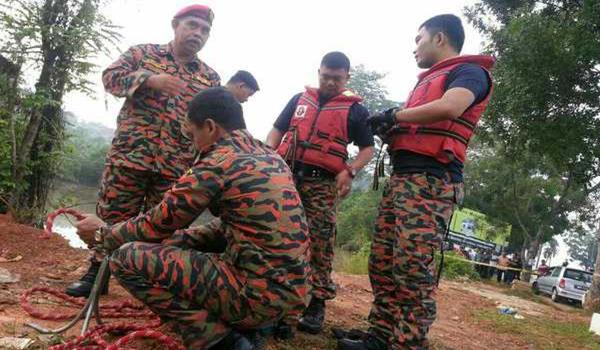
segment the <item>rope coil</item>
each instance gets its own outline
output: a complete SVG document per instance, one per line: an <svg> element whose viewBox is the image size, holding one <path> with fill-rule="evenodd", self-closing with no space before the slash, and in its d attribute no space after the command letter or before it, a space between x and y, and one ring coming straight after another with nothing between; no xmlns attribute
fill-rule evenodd
<svg viewBox="0 0 600 350"><path fill-rule="evenodd" d="M116 303L107 303L98 307L102 318L142 318L151 319L148 323L140 325L125 323L101 324L90 329L82 335L63 344L51 346L48 350L132 350L125 346L136 340L149 339L161 344L163 349L172 350L185 350L182 344L168 335L156 330L161 324L160 319L153 313L145 308L142 304L128 300ZM35 287L25 291L21 296L20 303L23 310L32 317L44 320L57 321L71 319L77 316L78 312L43 312L35 309L29 300L34 294L45 293L55 297L62 301L64 306L84 307L85 301L79 298L72 297L60 291L45 287ZM84 215L75 209L61 208L49 214L46 221L45 231L41 238L46 239L52 235L52 229L55 218L60 215L68 214L79 220L85 219ZM105 334L114 333L128 333L111 344L104 339Z"/></svg>

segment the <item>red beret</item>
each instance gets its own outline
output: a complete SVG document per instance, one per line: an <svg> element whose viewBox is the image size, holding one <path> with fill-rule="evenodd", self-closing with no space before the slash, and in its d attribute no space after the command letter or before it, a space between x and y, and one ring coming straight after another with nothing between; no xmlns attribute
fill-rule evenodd
<svg viewBox="0 0 600 350"><path fill-rule="evenodd" d="M187 16L196 16L201 18L212 24L213 18L214 18L214 14L210 7L203 5L198 4L194 5L190 5L185 7L180 10L175 14L174 18L179 18Z"/></svg>

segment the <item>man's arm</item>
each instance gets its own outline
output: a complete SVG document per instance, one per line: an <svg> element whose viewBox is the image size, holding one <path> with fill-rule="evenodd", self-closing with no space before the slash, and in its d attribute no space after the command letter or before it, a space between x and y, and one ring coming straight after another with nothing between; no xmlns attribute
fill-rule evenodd
<svg viewBox="0 0 600 350"><path fill-rule="evenodd" d="M359 151L354 160L350 164L350 166L358 172L368 164L372 158L374 154L374 146L368 146L366 147L359 147Z"/></svg>
<svg viewBox="0 0 600 350"><path fill-rule="evenodd" d="M395 115L396 122L407 122L421 124L427 124L450 119L455 119L461 116L472 104L475 100L475 96L471 91L465 88L460 87L447 90L445 94L439 99L420 106L399 110Z"/></svg>
<svg viewBox="0 0 600 350"><path fill-rule="evenodd" d="M354 160L348 165L356 172L360 171L363 167L367 165L372 158L374 153L374 140L373 135L367 121L369 114L368 110L361 105L355 104L350 108L349 123L349 136L351 141L359 147L359 151ZM351 188L352 178L348 170L344 170L336 176L336 186L338 195L341 199L347 196Z"/></svg>
<svg viewBox="0 0 600 350"><path fill-rule="evenodd" d="M217 174L222 174L223 169L217 166L206 166L180 178L173 188L166 193L160 203L145 214L108 228L108 234L104 237L104 246L110 250L115 249L125 243L134 241L159 242L171 236L174 231L188 227L221 192L224 186L224 180Z"/></svg>
<svg viewBox="0 0 600 350"><path fill-rule="evenodd" d="M227 242L222 226L222 221L218 218L217 218L204 225L189 228L176 231L172 237L163 241L163 245L169 245L176 246L188 249L199 249L205 252L221 250L226 246Z"/></svg>
<svg viewBox="0 0 600 350"><path fill-rule="evenodd" d="M132 97L135 92L153 73L145 70L139 70L139 63L145 53L142 46L133 46L121 55L118 60L113 63L103 71L102 76L103 83L106 91L117 97Z"/></svg>
<svg viewBox="0 0 600 350"><path fill-rule="evenodd" d="M268 135L266 140L266 144L271 148L276 149L280 144L284 134L288 130L297 104L301 94L298 94L293 97L288 102L278 117Z"/></svg>
<svg viewBox="0 0 600 350"><path fill-rule="evenodd" d="M445 88L447 92L439 99L417 107L404 109L396 113L396 121L410 122L420 124L427 124L439 121L458 118L469 108L474 104L483 101L487 96L491 88L491 81L487 72L482 68L474 64L464 64L453 69L448 75Z"/></svg>
<svg viewBox="0 0 600 350"><path fill-rule="evenodd" d="M276 149L280 144L284 133L279 130L275 127L273 127L267 136L266 143L270 148Z"/></svg>

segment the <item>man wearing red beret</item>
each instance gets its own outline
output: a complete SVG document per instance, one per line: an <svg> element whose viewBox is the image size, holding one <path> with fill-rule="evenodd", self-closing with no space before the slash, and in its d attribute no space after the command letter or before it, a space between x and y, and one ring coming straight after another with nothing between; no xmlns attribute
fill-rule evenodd
<svg viewBox="0 0 600 350"><path fill-rule="evenodd" d="M185 129L188 102L199 92L208 88L220 85L220 77L215 71L199 59L197 55L209 38L214 14L209 7L202 5L190 5L175 14L171 23L175 37L168 45L144 44L131 47L103 72L103 81L106 91L125 100L117 121L118 125L107 159L101 182L97 207L97 215L109 224L115 224L136 216L159 203L163 195L191 166L197 154ZM70 285L66 290L69 295L80 297L88 297L100 264L97 256L92 259L90 269L80 280ZM106 294L108 285L107 279L104 289Z"/></svg>

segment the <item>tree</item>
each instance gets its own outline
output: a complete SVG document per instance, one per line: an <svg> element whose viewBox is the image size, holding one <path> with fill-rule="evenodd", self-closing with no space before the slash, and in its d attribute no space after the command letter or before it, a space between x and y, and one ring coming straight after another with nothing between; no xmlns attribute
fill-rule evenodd
<svg viewBox="0 0 600 350"><path fill-rule="evenodd" d="M360 191L353 191L349 197L340 204L338 215L338 232L337 243L346 250L357 251L370 242L371 233L373 229L379 200L381 196L381 191L361 191L369 188L372 180L376 157L356 176L354 189L360 189ZM381 81L386 75L375 71L369 70L362 65L358 65L352 69L352 77L347 87L363 98L362 104L372 113L400 105L398 103L387 99L387 91ZM376 137L376 153L381 149L382 143Z"/></svg>
<svg viewBox="0 0 600 350"><path fill-rule="evenodd" d="M113 45L118 36L113 25L99 13L102 0L9 0L0 5L0 28L4 39L0 49L0 53L19 67L26 65L33 68L37 77L33 92L22 101L13 101L14 110L10 111L10 124L23 124L23 129L18 131L12 142L12 156L11 163L13 179L16 185L16 190L11 192L9 203L22 213L26 213L21 219L29 221L42 212L47 200L48 190L57 171L57 159L60 154L64 139L64 120L61 109L63 97L67 92L76 90L90 93L90 82L86 79L95 67L89 60L99 53L107 53L109 46Z"/></svg>
<svg viewBox="0 0 600 350"><path fill-rule="evenodd" d="M371 114L377 113L393 107L398 107L401 103L390 100L387 97L388 93L381 80L385 78L386 74L367 69L364 65L354 66L351 72L351 78L347 87L362 97L363 99L362 103ZM373 178L376 165L379 158L377 154L384 158L385 154L381 153L383 144L376 136L375 143L375 157L367 164L362 172L360 172L354 182L358 187L363 189L368 188Z"/></svg>
<svg viewBox="0 0 600 350"><path fill-rule="evenodd" d="M569 253L570 257L581 262L581 263L587 270L592 269L595 265L595 260L597 255L598 245L597 238L595 232L589 232L583 233L575 232L571 232L565 237L565 242L569 248Z"/></svg>
<svg viewBox="0 0 600 350"><path fill-rule="evenodd" d="M494 71L495 91L478 133L483 144L492 150L478 161L493 167L486 170L485 166L473 165L467 171L474 171L469 176L478 181L471 186L469 197L480 205L479 210L513 224L513 242L530 252L526 259L537 255L540 245L556 234L562 233L578 223L568 215L590 205L591 197L600 190L600 183L594 180L600 175L600 117L600 30L600 2L592 0L571 1L495 0L484 0L466 10L468 18L486 36L488 43L486 51L497 57L497 65ZM474 195L485 197L472 199Z"/></svg>

